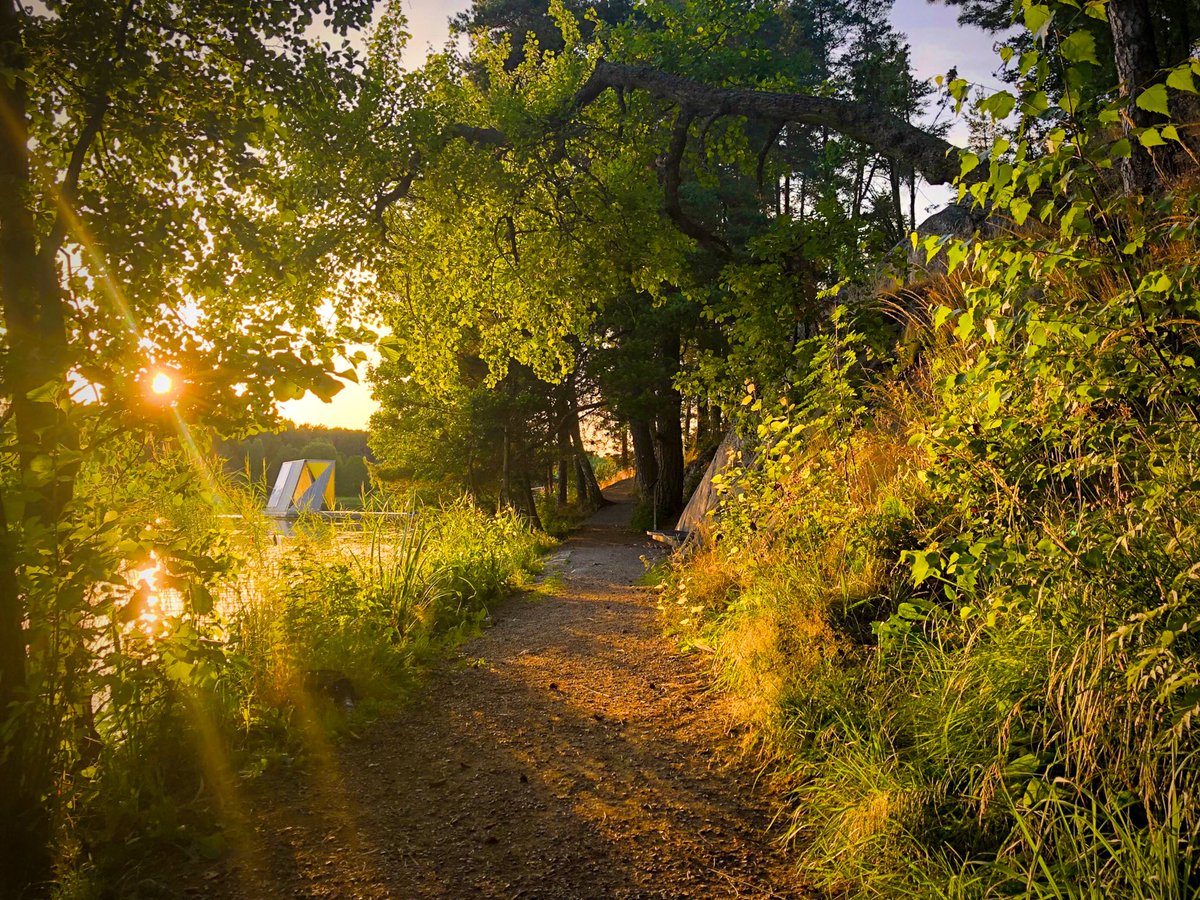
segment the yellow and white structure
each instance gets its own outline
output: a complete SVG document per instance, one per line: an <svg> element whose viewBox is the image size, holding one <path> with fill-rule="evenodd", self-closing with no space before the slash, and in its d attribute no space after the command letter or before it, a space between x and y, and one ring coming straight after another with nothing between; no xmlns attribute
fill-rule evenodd
<svg viewBox="0 0 1200 900"><path fill-rule="evenodd" d="M305 512L320 512L332 509L335 503L335 462L331 460L302 459L283 462L266 507L267 514L274 516L293 516Z"/></svg>

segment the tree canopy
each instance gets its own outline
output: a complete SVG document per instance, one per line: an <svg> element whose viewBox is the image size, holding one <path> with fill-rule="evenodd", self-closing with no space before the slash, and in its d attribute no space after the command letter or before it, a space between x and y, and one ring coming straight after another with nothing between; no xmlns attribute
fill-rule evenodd
<svg viewBox="0 0 1200 900"><path fill-rule="evenodd" d="M718 442L731 420L752 421L766 404L849 403L850 365L831 342L852 314L867 373L927 308L918 281L891 316L876 288L919 275L944 248L948 273L985 251L918 231L918 185L956 183L959 220L980 239L1021 228L1059 230L1029 238L1037 264L1014 250L1008 268L1091 264L1075 251L1093 241L1131 286L1151 232L1191 220L1169 188L1195 167L1195 9L1157 0L956 2L964 17L994 30L1020 25L999 47L1009 89L981 95L953 72L930 85L915 76L907 40L890 24L888 0L651 0L635 4L480 0L454 22L471 44L404 68L407 25L399 2L287 0L266 3L58 0L34 7L0 1L0 375L0 862L18 886L49 879L51 837L79 797L96 790L99 747L113 748L150 701L170 707L177 685L215 684L214 649L229 637L214 610L213 585L239 563L218 522L226 495L214 474L213 440L246 438L278 422L277 403L312 391L328 400L354 374L352 344L375 341L382 358L371 376L381 403L370 434L380 480L469 495L477 505L512 507L527 525L574 494L583 506L604 502L584 439L585 419L632 443L646 525L669 525L683 504L686 466ZM1135 289L1114 333L1145 330L1147 353L1113 377L1149 393L1178 379L1179 332L1149 321L1142 295L1165 293L1157 281ZM151 559L184 601L184 636L155 642L128 628L146 594L129 576ZM974 111L977 145L960 153L925 116L934 98L956 113ZM296 452L338 454L329 441ZM369 28L362 53L348 38ZM803 428L779 417L761 427Z"/></svg>

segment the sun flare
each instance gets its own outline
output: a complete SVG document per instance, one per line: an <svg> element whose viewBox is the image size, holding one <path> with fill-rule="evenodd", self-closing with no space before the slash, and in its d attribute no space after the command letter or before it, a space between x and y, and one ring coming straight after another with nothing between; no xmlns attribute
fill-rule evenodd
<svg viewBox="0 0 1200 900"><path fill-rule="evenodd" d="M174 386L174 380L165 372L160 371L154 374L150 386L153 393L160 396L166 395L172 391Z"/></svg>

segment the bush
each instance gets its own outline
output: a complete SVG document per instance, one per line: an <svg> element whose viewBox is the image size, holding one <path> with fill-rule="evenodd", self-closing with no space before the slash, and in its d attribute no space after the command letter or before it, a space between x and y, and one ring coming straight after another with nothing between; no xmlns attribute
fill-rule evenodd
<svg viewBox="0 0 1200 900"><path fill-rule="evenodd" d="M215 853L224 845L215 815L226 825L240 777L252 777L277 762L328 754L327 737L400 700L438 650L478 628L489 606L534 568L544 543L511 514L490 516L464 500L440 507L375 507L360 529L334 527L315 517L297 522L295 538L277 543L257 498L226 486L223 510L241 509L240 519L219 517L204 497L171 504L154 520L159 536L172 532L141 581L128 571L110 588L118 593L113 621L97 632L89 683L94 714L68 708L59 711L71 752L87 756L62 776L61 789L72 798L73 816L63 824L60 848L63 869L84 892L89 871L98 871L98 881L119 885L142 877L134 861L169 846ZM201 589L181 583L175 574L188 559L219 560Z"/></svg>
<svg viewBox="0 0 1200 900"><path fill-rule="evenodd" d="M887 374L841 308L829 332L801 345L797 361L808 376L783 398L748 397L746 426L757 460L726 479L714 545L676 567L664 604L687 641L714 648L721 682L739 702L759 750L791 787L787 834L812 880L829 891L854 895L1188 897L1200 888L1200 689L1200 600L1196 564L1200 551L1197 281L1200 246L1189 224L1200 215L1200 190L1182 180L1156 205L1131 206L1096 162L1124 152L1111 137L1083 130L1056 134L1057 149L1036 160L996 147L989 178L971 190L1013 217L1007 231L987 240L926 240L925 251L948 259L948 272L927 282L920 362ZM1071 191L1047 199L1036 186L1070 174ZM1041 220L1025 220L1035 202Z"/></svg>

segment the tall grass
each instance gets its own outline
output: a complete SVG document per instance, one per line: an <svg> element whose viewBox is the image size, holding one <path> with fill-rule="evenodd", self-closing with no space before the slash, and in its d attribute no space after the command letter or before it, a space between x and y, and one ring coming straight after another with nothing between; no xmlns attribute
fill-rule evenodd
<svg viewBox="0 0 1200 900"><path fill-rule="evenodd" d="M731 477L712 545L676 565L663 598L671 626L686 642L713 649L718 679L751 729L748 744L790 791L779 829L814 884L837 896L1191 897L1200 891L1200 590L1199 426L1193 408L1197 349L1192 325L1177 322L1147 336L1143 319L1187 305L1190 268L1200 249L1176 229L1152 246L1129 278L1101 265L1086 273L1044 266L1018 236L978 245L972 267L929 282L921 292L931 311L912 324L903 360L891 372L860 367L861 343L841 329L816 341L800 404L759 400L764 411L748 426L759 460ZM1130 302L1129 285L1171 283L1176 294Z"/></svg>
<svg viewBox="0 0 1200 900"><path fill-rule="evenodd" d="M446 647L478 629L490 606L535 568L545 542L510 514L489 515L464 500L443 506L375 505L359 524L334 526L313 516L299 520L294 538L280 538L260 512L260 499L226 484L220 515L202 500L166 504L164 511L211 550L220 544L226 563L208 584L217 601L211 612L201 612L185 597L163 592L163 615L145 632L139 623L113 622L114 641L94 647L95 758L64 789L73 792L72 817L61 824L60 865L67 893L87 894L95 884L130 885L146 874L137 861L169 847L218 853L225 843L221 832L237 826L239 783L273 765L328 754L327 737L396 705Z"/></svg>

